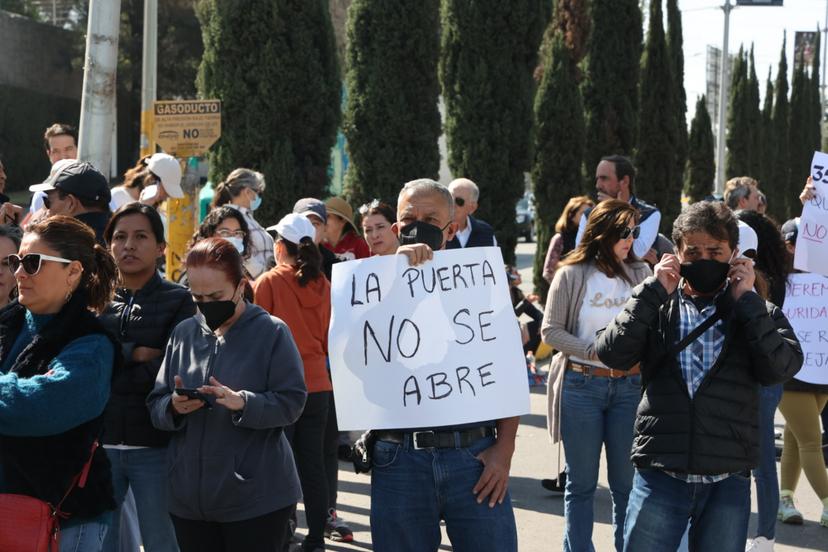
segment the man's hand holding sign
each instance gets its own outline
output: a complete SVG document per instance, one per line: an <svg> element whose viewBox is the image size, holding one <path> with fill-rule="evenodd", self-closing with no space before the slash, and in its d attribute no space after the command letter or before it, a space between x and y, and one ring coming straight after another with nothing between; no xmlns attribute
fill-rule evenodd
<svg viewBox="0 0 828 552"><path fill-rule="evenodd" d="M508 490L508 479L519 416L529 411L529 397L520 332L513 313L502 256L496 247L440 251L453 235L452 198L446 189L433 181L421 180L408 183L399 196L397 222L394 226L402 244L395 256L376 257L334 265L331 288L333 309L328 346L340 430L372 428L376 437L375 453L382 446L384 463L374 465L372 479L372 535L377 549L408 549L398 539L403 535L437 535L441 515L446 520L453 543L466 530L477 539L487 534L493 550L516 550L516 533ZM450 493L442 513L432 511L442 485L460 485L460 495ZM475 522L454 527L461 514ZM411 498L403 505L398 504L400 493ZM433 548L422 540L417 543L421 549ZM412 519L420 520L421 526L411 527ZM468 458L476 458L479 463L469 466ZM436 480L440 472L450 481Z"/></svg>

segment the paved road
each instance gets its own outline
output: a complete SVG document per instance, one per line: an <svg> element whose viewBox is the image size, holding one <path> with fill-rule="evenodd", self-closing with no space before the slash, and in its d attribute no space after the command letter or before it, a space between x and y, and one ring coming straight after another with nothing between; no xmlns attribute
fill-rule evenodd
<svg viewBox="0 0 828 552"><path fill-rule="evenodd" d="M522 418L518 435L516 452L513 462L511 489L516 514L521 552L544 552L561 550L564 525L562 497L552 495L540 487L540 479L555 473L556 454L547 437L545 414L546 410L545 389L536 390L531 395L531 414ZM329 543L328 549L342 551L371 550L369 521L370 503L370 480L368 476L355 474L344 462L340 468L340 498L339 511L355 530L356 542L347 545ZM806 520L802 527L777 524L777 551L828 551L828 528L819 527L818 522L821 511L821 504L803 477L796 496L798 505ZM601 473L595 501L595 522L593 539L596 551L612 551L611 501L607 485L605 466L602 461ZM521 243L518 247L518 262L525 284L531 285L531 267L534 244ZM756 504L754 499L751 520L751 528L755 527ZM444 533L442 550L452 550ZM777 415L777 424L780 428L783 420Z"/></svg>

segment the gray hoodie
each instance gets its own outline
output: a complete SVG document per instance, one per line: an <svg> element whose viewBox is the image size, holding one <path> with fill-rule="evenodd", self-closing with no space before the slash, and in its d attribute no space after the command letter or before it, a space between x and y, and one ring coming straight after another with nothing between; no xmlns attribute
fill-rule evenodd
<svg viewBox="0 0 828 552"><path fill-rule="evenodd" d="M180 518L221 522L234 522L258 517L296 503L302 496L291 448L281 428L295 422L301 414L306 396L302 362L289 329L282 321L253 304L247 304L244 313L223 336L217 337L208 329L200 313L180 323L172 333L154 388L147 399L153 425L159 429L174 432L168 449L169 511ZM212 409L202 408L188 415L175 415L170 405L175 375L181 376L185 387L195 388L207 383L210 375L232 390L242 390L247 402L242 412L234 413L212 401Z"/></svg>

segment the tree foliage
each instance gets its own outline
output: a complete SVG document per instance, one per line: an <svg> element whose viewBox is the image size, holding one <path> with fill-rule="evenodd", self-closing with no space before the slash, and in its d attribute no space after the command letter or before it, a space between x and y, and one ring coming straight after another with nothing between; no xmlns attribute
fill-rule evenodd
<svg viewBox="0 0 828 552"><path fill-rule="evenodd" d="M662 212L662 219L667 228L671 227L673 220L680 212L680 196L683 183L678 173L676 164L677 130L674 102L675 90L670 61L667 52L663 25L662 0L651 0L647 40L641 66L640 107L640 133L636 156L637 174L635 192L645 200L656 204Z"/></svg>
<svg viewBox="0 0 828 552"><path fill-rule="evenodd" d="M792 216L798 202L794 201L809 173L810 162L813 154L809 124L809 119L812 114L810 84L804 59L796 60L791 89L788 142L789 152L789 178L784 187L787 210L784 217L786 219Z"/></svg>
<svg viewBox="0 0 828 552"><path fill-rule="evenodd" d="M765 192L768 198L768 212L778 220L786 220L789 209L789 200L787 196L790 180L790 162L788 141L789 131L789 115L790 109L788 98L787 61L785 49L786 45L786 39L784 37L777 71L776 82L774 87L775 95L772 122L772 130L775 143L773 163L768 184L765 188Z"/></svg>
<svg viewBox="0 0 828 552"><path fill-rule="evenodd" d="M514 206L525 190L524 172L530 168L531 156L530 139L534 85L533 77L543 25L541 2L537 0L515 0L507 2L460 0L444 0L441 7L442 30L439 72L446 112L445 129L449 153L448 164L455 177L468 177L480 187L479 216L493 225L507 262L513 261L517 235Z"/></svg>
<svg viewBox="0 0 828 552"><path fill-rule="evenodd" d="M535 119L533 179L536 208L537 244L534 262L534 289L543 297L547 296L548 284L543 277L543 267L549 242L554 232L554 224L569 198L583 192L582 166L585 143L585 126L582 100L576 77L576 70L571 48L567 47L564 33L557 28L545 38L551 43L543 63L543 76L536 94L534 106Z"/></svg>
<svg viewBox="0 0 828 552"><path fill-rule="evenodd" d="M751 134L754 130L751 126L749 111L750 95L748 76L748 64L744 50L741 46L732 66L731 72L730 95L728 101L726 146L727 150L725 169L726 179L750 174Z"/></svg>
<svg viewBox="0 0 828 552"><path fill-rule="evenodd" d="M382 0L355 0L348 11L346 87L348 91L347 105L344 117L344 133L348 140L349 162L345 185L347 194L353 203L359 204L376 197L394 205L402 184L409 180L423 177L438 178L440 159L438 139L442 130L438 107L439 85L437 74L439 50L439 0L424 0L417 2L389 2Z"/></svg>
<svg viewBox="0 0 828 552"><path fill-rule="evenodd" d="M775 155L775 138L773 128L773 117L774 89L772 79L772 70L769 68L759 130L760 136L760 144L759 155L760 165L759 178L760 186L767 195L769 192L768 188L772 178Z"/></svg>
<svg viewBox="0 0 828 552"><path fill-rule="evenodd" d="M211 178L217 182L238 166L263 171L269 184L257 217L264 221L274 221L290 209L297 198L304 196L324 196L328 182L327 169L340 118L340 100L341 88L332 28L326 0L247 0L241 10L240 3L221 0L203 0L197 5L203 33L204 52L197 83L201 97L222 99L222 136L211 152Z"/></svg>
<svg viewBox="0 0 828 552"><path fill-rule="evenodd" d="M749 157L748 174L757 179L761 179L761 162L760 158L761 148L761 120L760 97L759 84L755 67L754 48L752 44L748 58L748 73L747 77L748 95L748 101L746 107L746 117L750 124L749 142L750 146L749 151Z"/></svg>
<svg viewBox="0 0 828 552"><path fill-rule="evenodd" d="M704 95L696 101L695 112L691 125L688 143L688 156L687 169L685 173L685 185L684 192L689 198L690 203L700 201L710 194L713 188L715 177L715 162L714 141L711 118L707 110L706 99Z"/></svg>
<svg viewBox="0 0 828 552"><path fill-rule="evenodd" d="M674 84L675 96L674 102L676 121L676 164L679 181L683 180L685 165L687 161L688 153L687 114L687 102L684 84L684 68L683 37L681 13L678 7L678 0L667 0L666 8L668 28L667 45Z"/></svg>
<svg viewBox="0 0 828 552"><path fill-rule="evenodd" d="M587 172L594 171L601 157L612 154L632 155L637 141L639 120L639 79L642 48L642 15L638 0L603 0L590 2L590 10L592 27L587 47L586 72L583 88L586 122L586 151L585 160Z"/></svg>

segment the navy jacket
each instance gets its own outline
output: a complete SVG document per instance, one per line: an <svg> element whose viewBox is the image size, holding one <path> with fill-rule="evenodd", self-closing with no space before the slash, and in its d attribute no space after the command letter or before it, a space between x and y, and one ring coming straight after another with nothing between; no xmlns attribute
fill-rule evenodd
<svg viewBox="0 0 828 552"><path fill-rule="evenodd" d="M479 219L469 216L469 220L471 227L471 233L465 247L486 247L495 245L494 236L494 231L491 225ZM460 249L462 247L456 235L453 239L446 243L446 249Z"/></svg>

